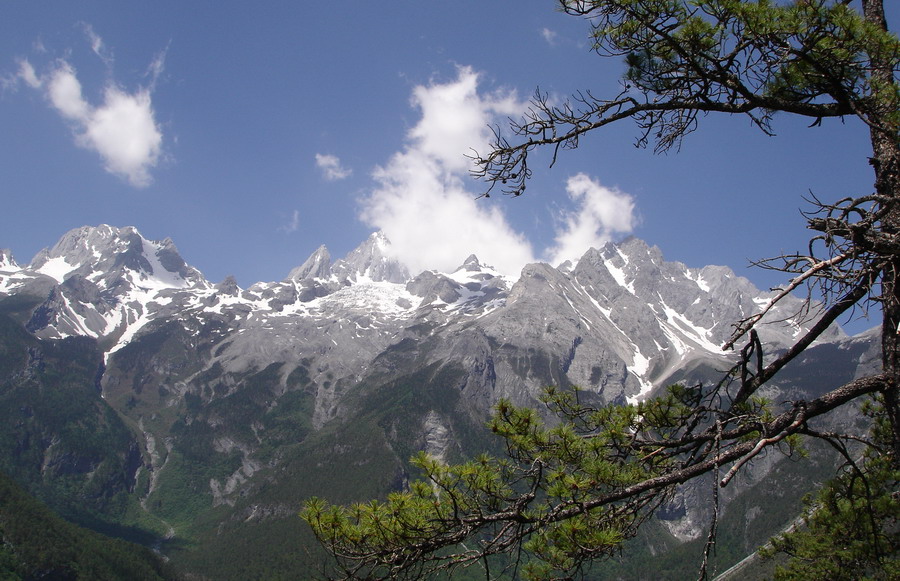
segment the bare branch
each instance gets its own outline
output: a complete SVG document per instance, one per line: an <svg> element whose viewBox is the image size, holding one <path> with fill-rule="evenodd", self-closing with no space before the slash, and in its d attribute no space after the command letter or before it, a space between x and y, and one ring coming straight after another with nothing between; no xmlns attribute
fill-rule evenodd
<svg viewBox="0 0 900 581"><path fill-rule="evenodd" d="M799 275L790 280L784 288L780 289L777 295L769 300L767 304L757 313L750 317L739 322L736 326L736 330L730 339L723 345L722 350L732 349L737 341L753 328L755 324L770 312L772 308L811 278L824 271L829 270L846 261L853 258L858 254L855 250L831 258L813 263ZM814 261L810 256L807 260Z"/></svg>

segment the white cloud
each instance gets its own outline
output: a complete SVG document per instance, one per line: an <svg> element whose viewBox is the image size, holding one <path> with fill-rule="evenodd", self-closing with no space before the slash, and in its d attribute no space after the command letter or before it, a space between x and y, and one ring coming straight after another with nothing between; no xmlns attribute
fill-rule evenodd
<svg viewBox="0 0 900 581"><path fill-rule="evenodd" d="M99 153L107 171L120 177L137 187L144 187L153 182L149 171L158 164L162 154L162 133L155 119L150 88L141 88L133 93L128 93L112 82L108 83L103 92L103 102L95 106L85 99L75 68L65 60L59 60L48 73L39 76L29 61L22 60L16 76L29 87L43 92L52 106L72 127L76 145ZM101 40L90 28L86 28L93 50L106 61L106 52ZM163 60L159 56L152 65L153 83L161 71Z"/></svg>
<svg viewBox="0 0 900 581"><path fill-rule="evenodd" d="M38 78L32 65L28 61L22 60L19 64L20 66L18 76L20 78L30 87L36 89L40 87L41 83L40 79Z"/></svg>
<svg viewBox="0 0 900 581"><path fill-rule="evenodd" d="M323 176L326 180L331 181L342 180L352 175L352 170L348 168L343 167L339 158L333 155L321 154L315 154L316 165L323 171Z"/></svg>
<svg viewBox="0 0 900 581"><path fill-rule="evenodd" d="M284 225L279 227L278 229L288 234L294 232L298 230L300 225L300 211L295 209L292 213L291 217L288 223Z"/></svg>
<svg viewBox="0 0 900 581"><path fill-rule="evenodd" d="M104 105L93 109L88 122L84 124L82 134L78 136L78 143L84 147L97 151L105 161L107 171L127 178L131 184L140 187L149 185L152 181L149 170L157 165L161 152L162 136L155 121L149 92L140 91L132 95L124 93L115 87L106 87Z"/></svg>
<svg viewBox="0 0 900 581"><path fill-rule="evenodd" d="M474 253L484 262L509 275L517 274L523 265L534 260L531 245L522 234L515 232L497 206L490 207L475 199L475 195L463 187L462 180L443 172L438 162L420 151L411 149L394 155L385 167L377 169L374 176L379 186L364 203L363 220L383 230L392 243L392 250L414 273L431 267L447 273L459 266L469 254Z"/></svg>
<svg viewBox="0 0 900 581"><path fill-rule="evenodd" d="M489 125L522 113L526 106L511 92L480 93L478 89L479 75L467 67L459 67L455 80L414 87L412 102L421 112L421 119L408 133L406 147L393 155L385 165L374 170L375 188L362 202L361 220L383 231L391 241L393 251L414 273L429 268L447 272L459 266L472 252L483 262L515 277L524 265L537 260L531 242L511 226L504 214L506 200L476 199L478 194L466 188L469 162L465 155L473 149L482 151L488 147L491 136ZM568 179L567 190L575 209L562 215L554 245L545 254L556 264L567 259L578 259L590 246L600 246L617 234L630 232L635 224L633 199L628 194L604 187L584 174L579 174Z"/></svg>
<svg viewBox="0 0 900 581"><path fill-rule="evenodd" d="M418 124L410 130L408 135L413 147L440 161L446 169L455 172L466 172L470 166L468 155L475 151L485 151L492 136L489 126L498 116L504 118L521 113L526 105L518 100L514 92L498 92L481 96L477 90L479 75L469 67L459 67L456 81L444 84L432 84L428 86L417 86L413 91L412 104L421 110L422 116Z"/></svg>
<svg viewBox="0 0 900 581"><path fill-rule="evenodd" d="M552 46L556 44L557 33L549 28L543 28L541 31L541 35L548 44Z"/></svg>
<svg viewBox="0 0 900 581"><path fill-rule="evenodd" d="M590 247L598 248L613 239L614 235L630 233L636 225L635 204L632 196L617 189L607 188L582 172L568 179L566 188L570 198L578 207L574 210L563 214L561 222L562 226L555 237L555 244L547 252L548 262L557 265L567 260L576 261Z"/></svg>
<svg viewBox="0 0 900 581"><path fill-rule="evenodd" d="M41 81L38 85L31 85L37 88L45 86L47 95L54 108L66 119L87 125L90 115L90 106L83 98L81 85L77 78L75 71L69 64L63 61L59 63L57 67L49 76L46 82Z"/></svg>
<svg viewBox="0 0 900 581"><path fill-rule="evenodd" d="M107 48L104 42L100 36L96 34L91 25L87 23L82 23L81 26L91 46L92 52L105 63L108 65L112 64L114 60L112 53Z"/></svg>
<svg viewBox="0 0 900 581"><path fill-rule="evenodd" d="M376 188L362 203L361 218L368 224L382 230L391 241L394 252L415 273L427 268L449 271L461 265L469 254L474 253L484 262L508 274L517 274L523 265L534 259L530 243L510 226L501 211L464 187L469 164L465 155L473 148L483 148L491 135L487 126L497 114L510 115L523 110L524 104L518 102L513 93L478 94L478 75L469 68L460 67L455 80L445 83L434 83L414 88L412 103L423 112L419 123L409 131L407 148L392 156L386 165L375 170Z"/></svg>
<svg viewBox="0 0 900 581"><path fill-rule="evenodd" d="M152 93L155 88L157 81L164 71L165 67L165 62L167 54L168 48L167 48L156 55L148 67L146 75L150 78L147 90Z"/></svg>

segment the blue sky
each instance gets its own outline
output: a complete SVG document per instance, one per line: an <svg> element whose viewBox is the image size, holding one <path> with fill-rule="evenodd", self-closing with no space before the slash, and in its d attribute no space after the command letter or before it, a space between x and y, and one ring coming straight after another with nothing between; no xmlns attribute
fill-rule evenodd
<svg viewBox="0 0 900 581"><path fill-rule="evenodd" d="M4 2L0 22L0 200L0 247L9 247L22 265L72 227L97 224L134 225L149 239L172 237L185 259L215 282L233 273L241 286L283 278L322 243L338 258L382 228L412 267L451 270L473 252L490 265L512 272L528 261L576 257L590 245L632 234L660 247L666 258L695 266L726 264L764 288L777 283L775 275L745 268L750 260L804 247L807 236L800 210L809 191L826 200L871 191L867 133L857 121L827 121L815 129L790 118L776 119L777 137L766 137L741 117L706 117L678 152L660 156L633 146L637 128L628 121L585 138L579 150L565 153L554 168L532 161L536 177L523 198L474 199L485 187L467 177L465 152L485 147L486 123L501 122L521 109L537 87L561 98L579 89L615 95L623 63L589 53L587 23L556 12L552 0L478 0L347 2Z"/></svg>

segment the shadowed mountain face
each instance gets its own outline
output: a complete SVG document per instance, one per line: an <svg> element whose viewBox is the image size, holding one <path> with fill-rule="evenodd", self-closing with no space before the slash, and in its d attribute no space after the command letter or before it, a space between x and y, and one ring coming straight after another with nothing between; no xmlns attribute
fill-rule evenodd
<svg viewBox="0 0 900 581"><path fill-rule="evenodd" d="M71 510L102 468L113 502L90 509L95 520L169 537L167 552L187 569L209 572L226 562L253 566L243 549L226 550L222 542L253 531L260 539L282 528L308 541L295 513L304 497L314 494L338 500L365 499L404 485L408 477L406 459L418 449L452 460L496 446L482 427L492 405L501 397L532 405L545 385L578 385L596 402L636 401L674 380L714 380L734 356L720 350L735 321L757 312L772 297L725 267L690 268L663 259L660 251L635 238L589 251L575 265L528 264L517 280L507 279L471 255L454 273L427 271L413 275L391 257L390 242L378 232L340 261L321 247L279 282L261 282L243 290L230 278L213 285L182 259L171 240L147 241L133 228L100 227L75 229L23 268L6 252L0 253L0 311L5 327L4 359L0 366L8 410L26 409L5 423L0 462L59 511ZM870 336L850 338L834 327L778 390L824 389L869 365ZM784 347L806 328L794 318L800 299L779 305L759 333L770 352ZM669 531L684 539L693 538L705 515L691 507L690 491L670 513ZM55 413L22 403L35 387L62 391L79 405L60 403ZM254 542L246 546L267 556L266 571L293 570L290 559ZM81 429L112 431L98 450L76 446ZM820 363L819 352L835 372L805 382ZM82 371L62 387L57 376L69 367ZM51 467L65 465L70 477L65 484ZM184 550L178 539L200 544L202 549ZM71 351L71 366L55 353Z"/></svg>

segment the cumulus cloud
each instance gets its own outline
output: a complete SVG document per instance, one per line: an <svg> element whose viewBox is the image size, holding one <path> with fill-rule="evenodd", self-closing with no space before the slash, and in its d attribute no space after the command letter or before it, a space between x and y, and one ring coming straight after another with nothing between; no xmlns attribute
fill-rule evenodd
<svg viewBox="0 0 900 581"><path fill-rule="evenodd" d="M440 84L433 83L427 86L417 86L413 91L412 104L422 112L421 120L407 133L413 148L439 161L446 170L453 172L466 172L471 166L467 154L486 149L492 135L488 126L499 117L504 118L521 113L525 107L514 92L499 91L485 95L479 94L478 89L479 75L469 67L459 67L456 81Z"/></svg>
<svg viewBox="0 0 900 581"><path fill-rule="evenodd" d="M631 232L636 225L635 204L632 196L617 189L606 187L582 172L568 179L566 189L570 198L576 206L575 210L563 213L553 246L547 252L548 262L557 265L567 260L575 261L590 247L598 248L613 239L616 234L626 234Z"/></svg>
<svg viewBox="0 0 900 581"><path fill-rule="evenodd" d="M88 125L91 107L84 99L82 95L82 88L74 69L65 61L59 63L56 69L52 71L45 83L39 83L38 88L46 83L46 93L52 105L61 115L69 120L78 122Z"/></svg>
<svg viewBox="0 0 900 581"><path fill-rule="evenodd" d="M53 108L71 125L76 144L99 154L107 171L124 179L136 187L144 187L153 182L149 171L158 164L162 154L162 133L155 119L150 88L141 88L131 94L112 82L107 83L102 94L102 101L95 106L85 98L75 68L66 60L59 60L44 75L38 75L31 63L24 59L19 64L18 78L26 85L43 93ZM106 60L108 54L100 38L88 26L87 31L94 52ZM154 83L162 68L163 57L158 57L151 66Z"/></svg>
<svg viewBox="0 0 900 581"><path fill-rule="evenodd" d="M316 164L322 172L324 178L329 181L335 181L344 179L352 175L352 170L343 166L339 158L333 155L321 154L315 154Z"/></svg>
<svg viewBox="0 0 900 581"><path fill-rule="evenodd" d="M473 193L464 188L461 181L444 173L438 162L419 151L413 149L394 155L389 163L374 173L379 188L364 203L363 220L384 231L398 257L415 273L429 267L448 272L459 266L470 253L474 253L484 262L507 274L517 274L523 265L534 260L531 245L521 233L515 232L499 209L480 204Z"/></svg>
<svg viewBox="0 0 900 581"><path fill-rule="evenodd" d="M489 125L524 112L526 105L511 91L479 92L479 75L469 67L460 67L454 80L414 87L411 103L421 112L421 120L407 133L407 146L373 172L375 187L362 201L360 218L366 223L383 231L391 241L396 257L406 263L412 273L431 267L446 272L458 267L470 253L508 275L516 276L524 265L538 259L530 240L511 226L503 212L503 199L496 205L477 198L477 194L466 186L470 160L465 156L473 149L481 151L487 147L492 136ZM630 232L635 225L634 202L631 196L618 190L607 188L584 173L569 178L566 188L573 208L562 213L558 221L554 245L541 254L554 264L580 257L590 246L599 247L616 235Z"/></svg>
<svg viewBox="0 0 900 581"><path fill-rule="evenodd" d="M526 238L512 228L498 207L478 202L474 193L465 188L471 149L484 148L490 137L488 125L498 115L511 115L522 111L524 106L512 92L478 93L478 74L468 67L460 67L454 80L415 87L411 103L421 111L421 120L408 132L406 149L393 155L387 163L374 171L375 188L362 202L361 218L368 224L382 230L391 241L394 252L414 273L426 268L449 271L460 265L470 253L476 253L482 261L510 274L516 274L524 264L534 259L531 246Z"/></svg>

